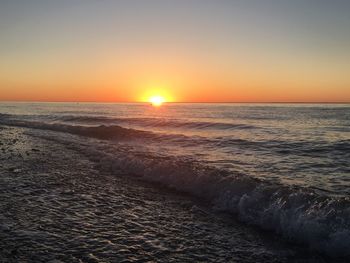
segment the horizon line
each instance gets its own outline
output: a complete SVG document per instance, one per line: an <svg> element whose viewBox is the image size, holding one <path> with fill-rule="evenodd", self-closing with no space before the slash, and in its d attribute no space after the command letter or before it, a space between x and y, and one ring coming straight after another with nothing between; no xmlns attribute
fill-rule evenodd
<svg viewBox="0 0 350 263"><path fill-rule="evenodd" d="M236 101L199 101L173 101L171 102L164 102L164 104L178 104L176 103L183 104L350 104L350 101L260 101L262 102L256 101L244 101L240 102ZM121 103L130 104L148 104L151 102L143 101L83 101L85 100L80 101L76 101L72 100L73 101L48 100L46 101L42 100L38 101L34 100L0 100L0 103L90 103L113 104Z"/></svg>

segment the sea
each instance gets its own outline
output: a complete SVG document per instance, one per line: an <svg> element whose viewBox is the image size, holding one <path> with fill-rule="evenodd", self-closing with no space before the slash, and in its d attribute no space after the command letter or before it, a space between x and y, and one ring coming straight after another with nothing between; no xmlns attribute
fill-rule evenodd
<svg viewBox="0 0 350 263"><path fill-rule="evenodd" d="M227 213L245 223L278 235L292 242L303 244L328 255L349 256L350 244L350 104L290 104L274 103L270 104L208 103L165 103L158 107L145 103L25 103L2 102L0 106L0 124L40 131L43 137L67 144L96 159L103 168L117 174L121 172L199 198L215 211Z"/></svg>

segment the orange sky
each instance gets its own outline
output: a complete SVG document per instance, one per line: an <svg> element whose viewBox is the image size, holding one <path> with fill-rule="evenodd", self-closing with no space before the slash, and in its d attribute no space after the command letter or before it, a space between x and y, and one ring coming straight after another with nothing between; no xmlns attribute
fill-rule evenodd
<svg viewBox="0 0 350 263"><path fill-rule="evenodd" d="M169 2L150 0L147 5L141 3L105 1L65 1L57 3L0 3L0 100L21 101L84 101L123 102L144 101L153 95L163 95L167 101L194 102L350 102L350 41L348 11L350 5L341 6L320 4L316 7L300 2L293 7L286 4L260 6L258 1L243 5L240 1L225 2L181 1Z"/></svg>

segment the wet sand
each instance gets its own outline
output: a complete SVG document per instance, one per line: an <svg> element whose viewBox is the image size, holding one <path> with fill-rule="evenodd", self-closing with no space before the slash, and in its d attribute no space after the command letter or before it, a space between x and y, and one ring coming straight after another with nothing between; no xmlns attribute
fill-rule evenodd
<svg viewBox="0 0 350 263"><path fill-rule="evenodd" d="M112 174L99 168L96 164L81 153L64 145L32 136L23 128L0 126L0 262L166 262L329 262L325 258L285 243L276 237L259 231L235 221L232 216L215 213L192 197L157 185L146 183L137 178L123 174Z"/></svg>

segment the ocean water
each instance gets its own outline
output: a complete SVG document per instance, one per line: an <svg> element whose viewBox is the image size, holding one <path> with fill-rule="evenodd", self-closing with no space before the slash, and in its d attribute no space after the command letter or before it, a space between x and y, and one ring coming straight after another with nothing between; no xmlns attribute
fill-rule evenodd
<svg viewBox="0 0 350 263"><path fill-rule="evenodd" d="M275 232L289 240L308 245L312 248L330 255L349 256L350 238L350 105L332 104L195 104L171 103L156 107L146 104L101 104L79 103L0 103L0 124L27 128L41 132L42 136L72 146L97 160L103 168L115 172L120 171L200 197L216 210L230 213L244 222Z"/></svg>

